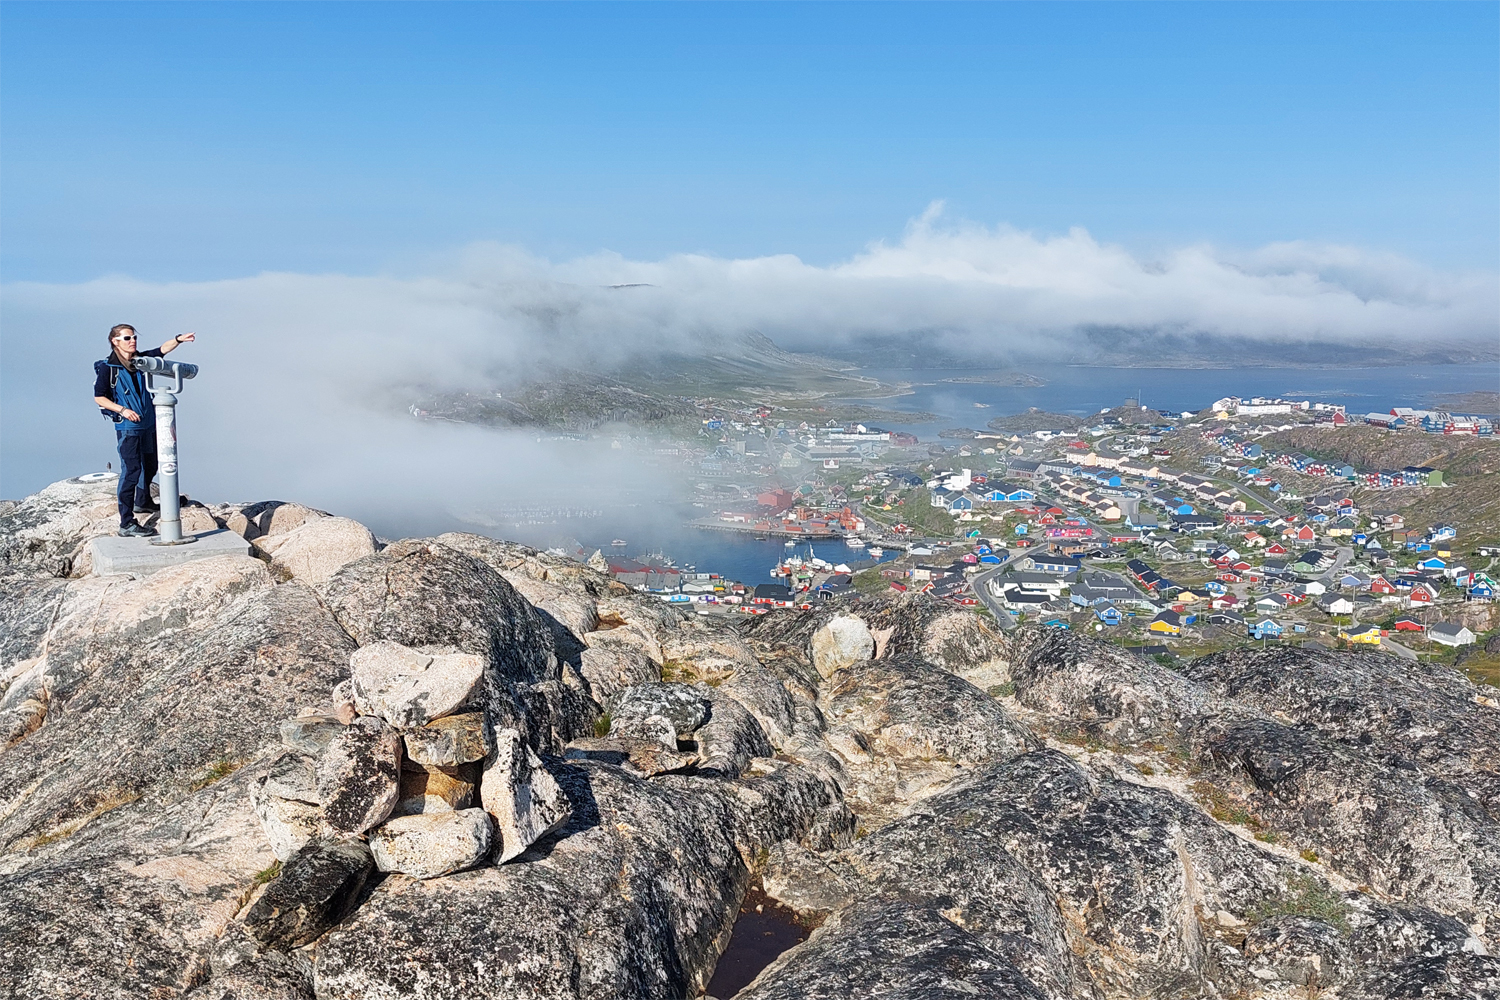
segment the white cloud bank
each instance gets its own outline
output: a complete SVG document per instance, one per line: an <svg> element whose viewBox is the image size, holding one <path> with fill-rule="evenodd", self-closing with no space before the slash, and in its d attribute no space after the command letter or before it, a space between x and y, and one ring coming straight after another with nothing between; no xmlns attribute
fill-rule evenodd
<svg viewBox="0 0 1500 1000"><path fill-rule="evenodd" d="M1236 253L1196 244L1148 260L1077 230L1055 237L969 224L944 224L936 203L894 243L875 243L846 262L819 268L788 255L739 260L686 255L636 262L608 252L556 264L501 245L474 245L441 273L423 277L268 274L204 283L155 283L112 277L75 285L11 284L4 287L0 349L0 491L9 496L103 463L112 452L112 436L88 404L89 361L106 354L105 333L114 322L133 322L148 345L190 329L204 338L178 356L202 364L205 374L185 395L198 437L220 450L199 462L213 468L217 495L256 498L278 492L317 502L336 479L390 482L393 491L451 492L457 476L475 496L539 474L566 474L534 449L517 461L496 435L420 434L377 413L398 383L471 387L521 373L533 358L572 364L620 360L642 350L707 349L753 329L792 349L818 349L864 337L929 337L950 350L1043 357L1071 350L1088 330L1098 328L1212 338L1267 349L1312 344L1497 346L1500 286L1494 273L1441 273L1409 260L1353 248L1288 242ZM434 485L414 487L417 473Z"/></svg>

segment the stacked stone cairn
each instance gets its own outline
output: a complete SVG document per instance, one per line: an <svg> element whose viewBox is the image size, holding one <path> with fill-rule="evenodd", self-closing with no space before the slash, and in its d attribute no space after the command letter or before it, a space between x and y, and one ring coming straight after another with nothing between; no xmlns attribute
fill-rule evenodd
<svg viewBox="0 0 1500 1000"><path fill-rule="evenodd" d="M317 936L338 913L340 900L353 901L371 869L425 879L451 874L487 861L503 865L569 819L573 805L518 730L498 725L484 706L485 657L448 647L410 647L382 640L352 653L350 678L333 688L331 709L304 713L280 724L284 750L270 762L251 789L254 808L273 851L297 886L298 914L279 914L277 897L291 893L267 891L246 922L265 940L291 944ZM310 874L327 884L314 893L321 919L309 921L306 911Z"/></svg>

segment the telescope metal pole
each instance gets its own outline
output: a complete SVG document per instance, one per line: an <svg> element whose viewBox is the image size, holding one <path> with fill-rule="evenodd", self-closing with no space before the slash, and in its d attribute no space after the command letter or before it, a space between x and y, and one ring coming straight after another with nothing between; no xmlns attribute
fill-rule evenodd
<svg viewBox="0 0 1500 1000"><path fill-rule="evenodd" d="M155 408L158 461L160 484L158 538L151 544L166 545L186 544L197 540L191 536L183 537L181 526L175 418L176 395L169 391L152 387L152 400Z"/></svg>

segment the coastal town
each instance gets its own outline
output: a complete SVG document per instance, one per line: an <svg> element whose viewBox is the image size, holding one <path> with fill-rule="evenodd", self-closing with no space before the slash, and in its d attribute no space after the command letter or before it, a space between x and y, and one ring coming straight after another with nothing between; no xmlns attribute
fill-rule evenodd
<svg viewBox="0 0 1500 1000"><path fill-rule="evenodd" d="M1382 647L1400 656L1451 659L1500 626L1492 612L1500 545L1493 478L1500 460L1491 417L1402 407L1362 414L1312 400L1229 396L1191 413L1147 409L1134 400L1087 418L1037 412L995 419L986 430L944 431L931 441L861 422L788 422L771 406L733 408L701 400L701 426L692 444L657 449L659 457L681 462L694 484L697 528L785 540L787 556L760 579L736 580L679 568L667 561L598 554L618 581L706 613L762 614L776 608L803 608L850 593L920 593L969 607L1005 630L1025 622L1091 633L1169 660L1245 643L1314 642L1340 647ZM1442 463L1393 466L1350 462L1333 445L1341 436L1373 438L1388 451L1462 452L1461 475ZM1430 496L1444 500L1434 509L1474 512L1425 520ZM1319 446L1291 446L1310 433Z"/></svg>

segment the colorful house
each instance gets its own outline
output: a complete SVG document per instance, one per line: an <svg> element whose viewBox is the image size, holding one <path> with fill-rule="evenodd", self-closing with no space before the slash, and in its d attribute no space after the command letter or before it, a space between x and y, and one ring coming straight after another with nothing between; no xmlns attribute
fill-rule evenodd
<svg viewBox="0 0 1500 1000"><path fill-rule="evenodd" d="M1410 589L1407 599L1410 604L1417 605L1431 605L1436 597L1436 590L1429 584L1417 582Z"/></svg>
<svg viewBox="0 0 1500 1000"><path fill-rule="evenodd" d="M1270 618L1262 618L1248 625L1247 630L1250 637L1255 639L1280 638L1283 632L1283 627Z"/></svg>
<svg viewBox="0 0 1500 1000"><path fill-rule="evenodd" d="M1159 613L1147 626L1148 630L1154 633L1170 635L1181 635L1181 621L1177 613L1173 611L1167 610Z"/></svg>
<svg viewBox="0 0 1500 1000"><path fill-rule="evenodd" d="M1349 642L1379 646L1383 632L1377 625L1366 625L1340 631L1338 636Z"/></svg>

